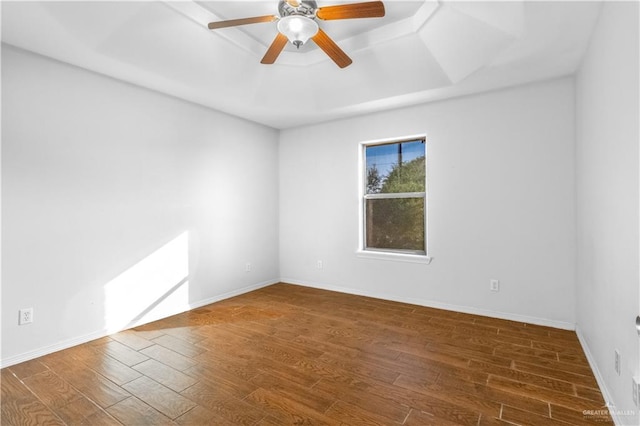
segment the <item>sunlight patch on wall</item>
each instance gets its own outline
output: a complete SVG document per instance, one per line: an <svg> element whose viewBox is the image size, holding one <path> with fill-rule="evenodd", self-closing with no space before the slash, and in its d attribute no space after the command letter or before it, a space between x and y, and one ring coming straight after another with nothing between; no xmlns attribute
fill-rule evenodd
<svg viewBox="0 0 640 426"><path fill-rule="evenodd" d="M145 323L181 312L189 309L188 256L188 232L184 232L177 237L142 260L105 285L105 324L108 332L115 332L132 325Z"/></svg>

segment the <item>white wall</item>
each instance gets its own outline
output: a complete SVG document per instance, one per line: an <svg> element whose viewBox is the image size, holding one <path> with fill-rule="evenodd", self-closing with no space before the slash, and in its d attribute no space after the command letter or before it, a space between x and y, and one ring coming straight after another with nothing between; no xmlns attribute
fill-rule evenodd
<svg viewBox="0 0 640 426"><path fill-rule="evenodd" d="M337 290L570 328L574 326L575 269L574 100L573 80L568 78L318 125L282 131L280 142L280 267L282 280ZM384 261L358 258L355 253L358 246L358 143L363 141L421 134L427 134L429 202L429 254L435 258L430 265ZM489 291L489 280L493 278L501 280L501 292L494 294ZM323 260L324 269L316 269L316 260Z"/></svg>
<svg viewBox="0 0 640 426"><path fill-rule="evenodd" d="M587 54L577 78L576 91L577 154L576 158L578 230L577 263L577 318L579 335L596 371L606 397L622 414L616 417L619 424L640 425L640 418L631 398L631 377L640 373L639 340L634 327L635 316L640 313L639 240L639 143L640 139L639 108L639 32L638 27L639 11L637 2L605 2ZM621 353L622 371L619 377L614 371L614 351L617 347ZM635 410L635 415L625 415L625 410Z"/></svg>
<svg viewBox="0 0 640 426"><path fill-rule="evenodd" d="M3 45L2 65L2 364L7 365L100 335L123 326L133 320L146 321L213 300L278 280L278 132L270 129ZM17 326L18 308L34 307L34 324ZM252 262L252 272L245 272L245 262Z"/></svg>

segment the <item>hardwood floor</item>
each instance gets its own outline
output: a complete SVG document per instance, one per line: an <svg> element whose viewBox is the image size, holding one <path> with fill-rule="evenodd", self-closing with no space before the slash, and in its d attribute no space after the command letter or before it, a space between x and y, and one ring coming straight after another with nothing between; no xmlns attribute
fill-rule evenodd
<svg viewBox="0 0 640 426"><path fill-rule="evenodd" d="M272 286L1 370L1 425L237 425L332 424L357 425L561 425L611 422L610 418L601 414L605 403L574 332L277 283ZM602 410L594 414L583 410Z"/></svg>

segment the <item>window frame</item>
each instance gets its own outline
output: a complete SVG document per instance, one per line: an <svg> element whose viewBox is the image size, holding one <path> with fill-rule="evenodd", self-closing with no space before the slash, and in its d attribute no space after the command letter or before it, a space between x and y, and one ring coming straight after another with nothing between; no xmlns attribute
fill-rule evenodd
<svg viewBox="0 0 640 426"><path fill-rule="evenodd" d="M431 257L429 256L428 239L428 172L427 139L425 134L415 135L360 142L359 148L359 241L357 253L359 257L388 260L423 263L431 263ZM425 170L425 192L387 193L366 194L367 179L366 150L370 146L394 144L406 142L420 141L424 142ZM409 250L367 247L367 200L384 199L397 199L422 198L424 213L424 250Z"/></svg>

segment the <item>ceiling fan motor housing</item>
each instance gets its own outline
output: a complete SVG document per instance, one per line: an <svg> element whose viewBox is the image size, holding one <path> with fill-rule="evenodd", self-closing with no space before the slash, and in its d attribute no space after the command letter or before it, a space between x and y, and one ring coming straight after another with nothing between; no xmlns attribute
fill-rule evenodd
<svg viewBox="0 0 640 426"><path fill-rule="evenodd" d="M304 16L314 19L316 12L318 8L317 4L315 0L298 0L297 2L285 0L279 0L278 9L280 17L284 17L293 15L297 15ZM297 4L297 6L293 6L292 4Z"/></svg>

